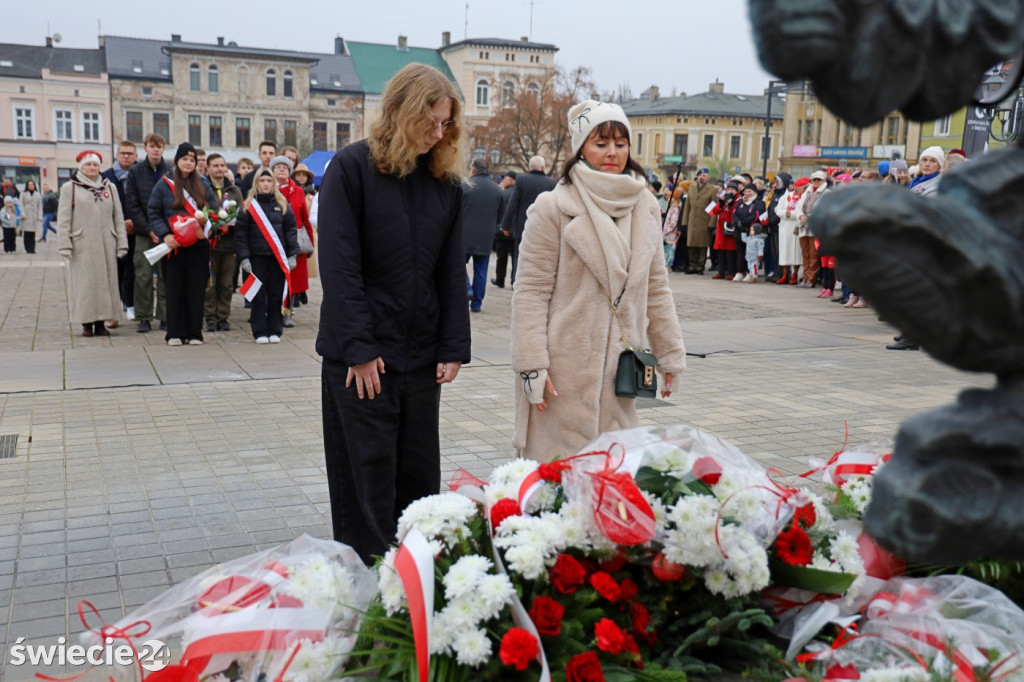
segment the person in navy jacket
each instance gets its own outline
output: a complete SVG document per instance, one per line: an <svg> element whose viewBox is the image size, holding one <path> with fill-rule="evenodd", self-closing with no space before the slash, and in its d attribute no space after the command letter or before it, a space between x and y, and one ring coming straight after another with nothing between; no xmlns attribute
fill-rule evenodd
<svg viewBox="0 0 1024 682"><path fill-rule="evenodd" d="M422 64L409 64L388 81L380 106L381 114L367 139L347 146L335 155L323 175L318 209L319 261L323 298L316 350L323 358L322 383L325 452L335 539L353 547L368 564L394 541L398 517L409 503L440 490L439 406L441 385L452 381L470 357L470 325L467 305L461 212L462 198L460 168L463 163L461 104L457 89L440 71Z"/></svg>

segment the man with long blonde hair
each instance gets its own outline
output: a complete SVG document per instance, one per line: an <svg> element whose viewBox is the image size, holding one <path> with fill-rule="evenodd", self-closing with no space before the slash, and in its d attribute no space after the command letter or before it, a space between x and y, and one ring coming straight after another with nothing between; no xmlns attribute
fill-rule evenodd
<svg viewBox="0 0 1024 682"><path fill-rule="evenodd" d="M462 364L470 360L470 333L462 237L460 168L463 163L461 103L457 89L440 71L422 64L409 64L390 80L382 97L379 119L371 126L369 138L342 148L327 166L321 187L318 212L320 274L324 293L316 351L323 356L322 389L325 452L335 540L351 545L368 564L394 540L398 517L409 503L440 490L439 410L441 385L454 379Z"/></svg>

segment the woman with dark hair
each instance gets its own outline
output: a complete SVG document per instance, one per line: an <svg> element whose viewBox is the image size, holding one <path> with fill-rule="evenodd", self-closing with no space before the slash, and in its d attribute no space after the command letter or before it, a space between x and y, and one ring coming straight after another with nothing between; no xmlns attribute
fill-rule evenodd
<svg viewBox="0 0 1024 682"><path fill-rule="evenodd" d="M188 219L194 217L206 206L216 207L217 201L212 188L202 181L196 169L197 157L195 148L185 141L177 148L172 171L156 182L147 206L151 231L171 249L163 270L166 279L167 325L166 341L170 346L201 345L206 283L209 277L209 245L204 231L205 221L196 217L195 241L189 236L183 238L181 230L189 224ZM180 226L175 232L174 225Z"/></svg>
<svg viewBox="0 0 1024 682"><path fill-rule="evenodd" d="M454 380L462 364L470 361L470 337L461 218L462 194L460 170L463 165L461 99L456 87L437 68L415 63L404 67L389 81L382 96L379 115L365 140L348 145L335 155L324 173L319 202L319 264L323 298L316 351L323 356L322 391L325 454L335 539L352 546L367 564L383 553L395 538L398 517L409 503L440 491L439 409L441 385Z"/></svg>
<svg viewBox="0 0 1024 682"><path fill-rule="evenodd" d="M41 205L42 201L34 180L28 180L20 197L22 208L21 226L26 253L35 254L35 232L40 229L42 217Z"/></svg>
<svg viewBox="0 0 1024 682"><path fill-rule="evenodd" d="M574 155L566 164L559 185L536 200L526 223L513 295L511 353L516 385L516 410L514 442L518 455L542 461L573 454L602 432L639 425L634 400L617 397L614 385L619 354L628 347L652 349L664 378L662 396L669 396L674 376L685 369L685 350L665 266L658 201L646 189L646 172L630 155L631 127L622 109L614 104L586 101L571 107L568 116Z"/></svg>

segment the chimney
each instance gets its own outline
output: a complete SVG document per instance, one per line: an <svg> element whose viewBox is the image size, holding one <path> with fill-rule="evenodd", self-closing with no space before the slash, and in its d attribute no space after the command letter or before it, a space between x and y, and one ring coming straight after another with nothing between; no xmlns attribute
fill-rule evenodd
<svg viewBox="0 0 1024 682"><path fill-rule="evenodd" d="M408 51L408 40L407 36L399 35L398 38L397 49L400 51Z"/></svg>
<svg viewBox="0 0 1024 682"><path fill-rule="evenodd" d="M521 36L521 42L527 43L531 41L529 41L529 36Z"/></svg>
<svg viewBox="0 0 1024 682"><path fill-rule="evenodd" d="M451 42L451 31L443 31L442 34L442 47L450 46Z"/></svg>
<svg viewBox="0 0 1024 682"><path fill-rule="evenodd" d="M46 46L46 47L51 48L53 47L53 39L51 36L47 36L45 40Z"/></svg>
<svg viewBox="0 0 1024 682"><path fill-rule="evenodd" d="M102 36L98 36L98 45L101 49L105 48L105 36L101 35Z"/></svg>
<svg viewBox="0 0 1024 682"><path fill-rule="evenodd" d="M653 85L648 88L648 100L653 102L659 99L660 93L658 86Z"/></svg>
<svg viewBox="0 0 1024 682"><path fill-rule="evenodd" d="M220 46L224 46L224 40L225 40L223 36L218 36L217 39L217 45Z"/></svg>
<svg viewBox="0 0 1024 682"><path fill-rule="evenodd" d="M709 84L709 92L713 93L724 94L724 83L720 83L716 77L715 83Z"/></svg>
<svg viewBox="0 0 1024 682"><path fill-rule="evenodd" d="M334 39L334 53L337 55L342 55L346 54L344 39L339 35Z"/></svg>
<svg viewBox="0 0 1024 682"><path fill-rule="evenodd" d="M181 42L181 34L172 34L171 37L171 41L174 42Z"/></svg>

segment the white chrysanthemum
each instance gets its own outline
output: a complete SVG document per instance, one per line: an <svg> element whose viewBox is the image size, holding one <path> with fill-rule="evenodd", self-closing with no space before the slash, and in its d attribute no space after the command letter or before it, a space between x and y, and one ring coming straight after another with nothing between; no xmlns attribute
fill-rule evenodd
<svg viewBox="0 0 1024 682"><path fill-rule="evenodd" d="M693 456L684 450L667 443L659 443L648 448L645 457L644 463L656 470L680 477L691 469Z"/></svg>
<svg viewBox="0 0 1024 682"><path fill-rule="evenodd" d="M812 560L808 566L814 569L827 571L838 572L838 568L831 559L820 552L816 551L812 556Z"/></svg>
<svg viewBox="0 0 1024 682"><path fill-rule="evenodd" d="M518 486L522 480L524 478L538 468L539 464L537 461L523 458L516 458L507 463L495 468L489 477L489 484L507 485L512 484Z"/></svg>
<svg viewBox="0 0 1024 682"><path fill-rule="evenodd" d="M909 667L872 669L864 670L860 670L860 680L863 682L926 682L931 678L929 672L921 666L907 666Z"/></svg>
<svg viewBox="0 0 1024 682"><path fill-rule="evenodd" d="M536 580L546 573L545 556L537 548L521 544L511 545L505 552L504 557L509 570L519 574L524 578L530 580Z"/></svg>
<svg viewBox="0 0 1024 682"><path fill-rule="evenodd" d="M538 489L530 498L527 503L527 509L523 512L530 513L537 513L543 511L553 511L557 497L557 492L555 486L549 484L545 484Z"/></svg>
<svg viewBox="0 0 1024 682"><path fill-rule="evenodd" d="M434 614L431 622L430 631L430 654L435 655L448 653L461 628L455 624L452 613L446 608L441 611Z"/></svg>
<svg viewBox="0 0 1024 682"><path fill-rule="evenodd" d="M474 595L464 595L454 599L450 600L442 610L447 616L448 621L456 631L475 626L484 619L485 614L482 602Z"/></svg>
<svg viewBox="0 0 1024 682"><path fill-rule="evenodd" d="M734 519L742 525L752 525L758 523L766 511L762 505L761 500L754 490L747 490L732 496L724 507L723 513Z"/></svg>
<svg viewBox="0 0 1024 682"><path fill-rule="evenodd" d="M452 645L459 664L476 668L490 660L492 652L491 644L484 630L474 628L460 632L456 637Z"/></svg>
<svg viewBox="0 0 1024 682"><path fill-rule="evenodd" d="M809 534L815 537L824 535L832 532L835 527L835 520L824 500L820 497L815 495L811 499L814 509L816 517L815 523L808 531Z"/></svg>
<svg viewBox="0 0 1024 682"><path fill-rule="evenodd" d="M733 475L726 475L723 473L718 482L712 487L712 491L717 498L723 502L730 497L744 488L744 483L737 477Z"/></svg>
<svg viewBox="0 0 1024 682"><path fill-rule="evenodd" d="M401 538L412 528L417 528L428 540L440 537L450 546L456 544L461 536L468 534L466 524L480 512L477 503L462 495L454 493L442 493L422 498L412 503L403 511L398 523L398 534Z"/></svg>
<svg viewBox="0 0 1024 682"><path fill-rule="evenodd" d="M488 509L492 507L499 501L503 499L510 499L517 500L518 496L518 484L502 484L496 483L494 484L488 484L484 489L485 502Z"/></svg>
<svg viewBox="0 0 1024 682"><path fill-rule="evenodd" d="M388 615L392 616L401 610L406 608L406 596L404 587L395 567L395 560L398 548L390 548L386 554L378 570L381 601Z"/></svg>
<svg viewBox="0 0 1024 682"><path fill-rule="evenodd" d="M468 555L461 558L451 566L443 579L446 600L451 600L474 591L480 581L492 567L492 562L482 555Z"/></svg>
<svg viewBox="0 0 1024 682"><path fill-rule="evenodd" d="M271 668L272 674L268 675L268 679L277 679L282 673L282 669L286 663L288 668L283 671L282 679L286 682L321 682L329 677L338 664L334 648L335 642L329 637L320 642L314 643L307 639L302 640L292 648L276 657ZM289 664L288 660L297 646L297 651Z"/></svg>
<svg viewBox="0 0 1024 682"><path fill-rule="evenodd" d="M848 481L841 486L842 491L848 496L860 514L864 513L871 499L873 488L872 479L859 478Z"/></svg>
<svg viewBox="0 0 1024 682"><path fill-rule="evenodd" d="M507 575L486 575L479 582L475 596L481 607L481 620L489 620L497 617L505 606L511 602L516 593L515 589Z"/></svg>
<svg viewBox="0 0 1024 682"><path fill-rule="evenodd" d="M842 566L845 571L848 566L855 566L862 563L859 552L859 546L857 540L852 536L844 531L840 531L835 538L831 540L829 544L831 557Z"/></svg>
<svg viewBox="0 0 1024 682"><path fill-rule="evenodd" d="M731 589L731 582L725 570L720 568L713 568L705 571L704 576L705 586L713 593L723 595Z"/></svg>
<svg viewBox="0 0 1024 682"><path fill-rule="evenodd" d="M656 526L659 530L663 528L667 521L668 508L660 498L654 494L647 491L641 490L641 493L650 506L654 514Z"/></svg>

